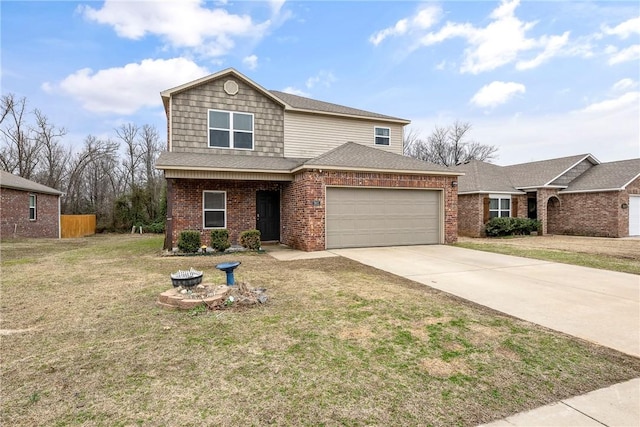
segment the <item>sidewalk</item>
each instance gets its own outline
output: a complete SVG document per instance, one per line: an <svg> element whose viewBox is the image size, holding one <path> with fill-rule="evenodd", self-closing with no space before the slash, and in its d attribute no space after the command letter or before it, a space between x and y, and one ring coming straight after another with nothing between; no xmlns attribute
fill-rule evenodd
<svg viewBox="0 0 640 427"><path fill-rule="evenodd" d="M582 426L625 426L634 427L640 425L640 377L632 380L601 389L579 396L567 399L526 412L514 415L505 419L482 425L486 427L531 426L575 427Z"/></svg>

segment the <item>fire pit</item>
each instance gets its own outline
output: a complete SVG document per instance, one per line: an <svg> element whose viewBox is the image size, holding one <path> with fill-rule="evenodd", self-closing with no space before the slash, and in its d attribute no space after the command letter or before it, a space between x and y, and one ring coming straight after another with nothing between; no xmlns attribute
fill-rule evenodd
<svg viewBox="0 0 640 427"><path fill-rule="evenodd" d="M183 288L192 287L201 283L203 276L203 272L191 268L185 271L181 270L175 273L171 273L171 278L173 286L176 287L182 286Z"/></svg>

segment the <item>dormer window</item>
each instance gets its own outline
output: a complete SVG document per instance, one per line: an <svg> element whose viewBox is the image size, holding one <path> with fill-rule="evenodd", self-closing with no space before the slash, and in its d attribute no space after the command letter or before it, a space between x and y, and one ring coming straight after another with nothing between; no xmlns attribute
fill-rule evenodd
<svg viewBox="0 0 640 427"><path fill-rule="evenodd" d="M208 146L212 148L225 148L253 150L253 126L254 118L254 114L216 110L208 110L208 121L209 137Z"/></svg>
<svg viewBox="0 0 640 427"><path fill-rule="evenodd" d="M375 144L378 145L386 145L386 146L390 145L390 128L384 127L376 127L374 128L375 140Z"/></svg>

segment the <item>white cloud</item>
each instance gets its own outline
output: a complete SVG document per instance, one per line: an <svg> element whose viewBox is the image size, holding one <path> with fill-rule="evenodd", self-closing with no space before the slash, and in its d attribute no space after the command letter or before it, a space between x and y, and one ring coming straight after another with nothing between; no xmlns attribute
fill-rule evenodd
<svg viewBox="0 0 640 427"><path fill-rule="evenodd" d="M371 43L377 46L388 37L400 36L416 30L424 30L433 26L440 18L442 12L440 8L434 5L429 5L418 10L414 16L398 20L395 25L376 32L368 39Z"/></svg>
<svg viewBox="0 0 640 427"><path fill-rule="evenodd" d="M593 103L581 110L579 112L590 113L604 113L613 112L630 107L637 106L640 104L640 91L633 91L625 93L617 98ZM636 118L636 124L638 121L636 116Z"/></svg>
<svg viewBox="0 0 640 427"><path fill-rule="evenodd" d="M336 82L336 79L332 72L322 70L315 75L307 79L306 86L309 90L310 89L318 85L321 85L326 87L330 87L332 83Z"/></svg>
<svg viewBox="0 0 640 427"><path fill-rule="evenodd" d="M615 47L609 46L607 48L606 53L610 53L611 55L608 61L608 65L614 65L619 63L631 61L640 59L640 44L636 44L628 47L624 49L618 51Z"/></svg>
<svg viewBox="0 0 640 427"><path fill-rule="evenodd" d="M506 103L513 97L519 93L525 93L526 89L523 84L512 82L507 82L496 81L484 86L474 95L470 101L470 103L479 107L494 107Z"/></svg>
<svg viewBox="0 0 640 427"><path fill-rule="evenodd" d="M640 34L640 17L636 17L621 23L613 28L606 26L603 27L603 32L608 35L615 35L623 39L625 39L634 34Z"/></svg>
<svg viewBox="0 0 640 427"><path fill-rule="evenodd" d="M626 79L622 79L615 83L612 87L612 91L615 92L622 92L627 90L632 89L638 86L638 82L637 82L630 78L624 78Z"/></svg>
<svg viewBox="0 0 640 427"><path fill-rule="evenodd" d="M258 64L258 57L255 55L252 55L245 57L242 61L245 66L251 70L255 70L257 68Z"/></svg>
<svg viewBox="0 0 640 427"><path fill-rule="evenodd" d="M305 97L309 97L311 95L310 94L294 87L290 86L288 86L282 90L283 92L291 94Z"/></svg>
<svg viewBox="0 0 640 427"><path fill-rule="evenodd" d="M213 57L223 55L232 49L235 45L234 39L242 37L261 38L272 24L270 20L260 23L254 22L251 16L232 14L221 8L207 8L205 3L200 0L164 1L126 1L106 0L99 10L86 5L79 8L84 17L92 21L112 26L120 37L138 40L149 34L161 37L169 46L177 48L189 48L200 54Z"/></svg>
<svg viewBox="0 0 640 427"><path fill-rule="evenodd" d="M490 21L485 27L477 27L469 23L448 22L436 31L426 32L417 30L429 28L436 24L441 12L438 8L432 19L425 21L425 26L420 27L416 24L418 15L398 21L395 26L384 29L371 36L370 41L377 45L390 36L401 36L416 33L418 42L412 48L437 44L453 38L462 38L468 43L464 51L460 72L475 74L493 70L515 61L517 69L524 70L537 67L556 56L563 55L590 55L590 47L586 45L571 46L569 39L570 32L566 32L561 35L543 35L537 38L528 37L527 33L534 28L537 22L525 22L516 17L515 12L520 3L520 0L502 0L499 6L492 11L489 17ZM534 55L530 58L523 58L526 54Z"/></svg>
<svg viewBox="0 0 640 427"><path fill-rule="evenodd" d="M156 60L146 59L139 63L131 63L122 67L105 69L94 72L90 68L81 69L70 75L57 84L46 82L41 85L42 89L49 92L61 92L78 100L86 110L102 113L132 114L142 108L149 107L157 107L161 105L161 100L159 92L202 77L209 74L208 70L185 58L175 58L166 60L160 59Z"/></svg>

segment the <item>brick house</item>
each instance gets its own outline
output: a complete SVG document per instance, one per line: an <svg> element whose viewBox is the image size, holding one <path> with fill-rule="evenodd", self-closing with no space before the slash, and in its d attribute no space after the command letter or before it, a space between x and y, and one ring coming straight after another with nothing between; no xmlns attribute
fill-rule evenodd
<svg viewBox="0 0 640 427"><path fill-rule="evenodd" d="M403 156L403 129L407 120L265 89L233 69L228 69L161 93L168 121L168 149L162 152L156 164L166 177L168 205L165 248L175 247L182 230L199 230L205 245L209 243L210 229L227 228L232 242L237 243L239 234L246 229L260 229L262 241L278 241L306 252L342 247L451 243L457 239L457 180L460 173Z"/></svg>
<svg viewBox="0 0 640 427"><path fill-rule="evenodd" d="M601 163L589 153L573 156L506 166L501 166L479 161L473 161L451 168L466 174L459 179L458 208L458 235L477 237L484 235L484 224L492 217L521 217L541 220L543 234L564 234L609 237L620 237L640 235L640 158L605 163Z"/></svg>
<svg viewBox="0 0 640 427"><path fill-rule="evenodd" d="M63 193L57 190L20 177L4 171L0 171L0 205L1 209L0 220L0 238L9 238L24 237L33 238L60 238L60 197Z"/></svg>

